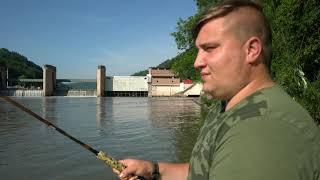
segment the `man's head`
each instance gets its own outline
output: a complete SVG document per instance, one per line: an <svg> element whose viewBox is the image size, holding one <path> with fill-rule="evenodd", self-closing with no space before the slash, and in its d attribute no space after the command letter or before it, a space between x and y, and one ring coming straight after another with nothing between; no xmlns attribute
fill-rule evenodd
<svg viewBox="0 0 320 180"><path fill-rule="evenodd" d="M193 30L193 38L196 39L200 30L203 26L203 25L212 20L219 18L224 17L231 13L240 10L238 9L246 8L251 9L253 13L252 16L248 16L244 15L240 17L241 13L236 13L239 18L237 21L231 21L235 24L229 28L235 32L241 40L245 40L251 36L255 36L259 37L262 41L263 45L263 53L262 51L264 62L267 68L270 69L271 64L272 52L272 36L270 26L266 17L263 13L262 8L259 4L249 0L225 0L216 6L209 8L202 16L196 25Z"/></svg>
<svg viewBox="0 0 320 180"><path fill-rule="evenodd" d="M261 7L252 1L238 0L227 0L216 6L209 9L202 17L194 29L194 36L196 45L199 50L195 63L195 67L201 69L201 73L204 84L204 90L221 99L229 99L254 79L255 70L264 68L267 72L270 66L272 53L271 38L271 31L266 18L262 12Z"/></svg>

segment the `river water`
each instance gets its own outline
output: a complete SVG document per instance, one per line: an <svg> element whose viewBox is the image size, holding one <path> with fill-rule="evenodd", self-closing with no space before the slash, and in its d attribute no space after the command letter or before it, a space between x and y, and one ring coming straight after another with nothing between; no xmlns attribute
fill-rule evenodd
<svg viewBox="0 0 320 180"><path fill-rule="evenodd" d="M118 159L125 158L137 158L157 161L184 162L188 161L200 127L200 107L194 102L197 98L141 97L137 98L129 97L107 97L103 98L89 97L37 97L29 98L14 98L14 99L75 137L96 149L101 150ZM116 180L117 178L107 166L90 152L61 134L0 98L0 169L1 179L50 179L54 180L85 179L100 180L105 179Z"/></svg>

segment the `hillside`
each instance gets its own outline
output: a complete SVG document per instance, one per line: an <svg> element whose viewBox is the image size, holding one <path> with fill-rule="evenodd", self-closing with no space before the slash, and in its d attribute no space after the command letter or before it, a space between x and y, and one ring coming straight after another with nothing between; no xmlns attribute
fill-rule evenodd
<svg viewBox="0 0 320 180"><path fill-rule="evenodd" d="M34 79L41 79L42 77L42 68L31 61L30 61L25 57L16 52L10 51L9 50L4 48L0 48L0 66L3 66L9 69L9 79L29 79L27 78Z"/></svg>
<svg viewBox="0 0 320 180"><path fill-rule="evenodd" d="M165 68L170 69L174 61L174 59L169 59L165 61L155 67L156 68ZM145 70L144 70L137 72L131 75L134 76L146 76L148 73L148 69L147 69Z"/></svg>

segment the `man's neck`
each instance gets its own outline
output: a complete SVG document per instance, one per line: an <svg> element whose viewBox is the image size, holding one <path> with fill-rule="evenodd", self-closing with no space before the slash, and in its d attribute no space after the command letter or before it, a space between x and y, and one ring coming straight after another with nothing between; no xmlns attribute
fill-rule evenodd
<svg viewBox="0 0 320 180"><path fill-rule="evenodd" d="M243 88L227 102L226 108L225 111L229 110L231 108L237 104L248 96L261 89L274 86L274 82L269 78L264 78L263 80L259 79L254 80L252 81Z"/></svg>

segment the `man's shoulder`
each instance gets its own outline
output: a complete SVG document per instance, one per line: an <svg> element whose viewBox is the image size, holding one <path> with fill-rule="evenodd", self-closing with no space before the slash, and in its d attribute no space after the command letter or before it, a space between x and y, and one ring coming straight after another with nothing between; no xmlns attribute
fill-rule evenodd
<svg viewBox="0 0 320 180"><path fill-rule="evenodd" d="M215 117L221 122L216 129L216 134L213 148L211 170L215 178L220 177L230 177L230 179L235 179L232 177L248 177L248 175L255 175L259 177L263 174L267 173L269 179L275 178L275 175L282 174L281 179L294 179L297 172L302 176L314 173L314 170L320 168L319 160L320 136L319 129L315 124L305 109L296 102L283 90L279 87L273 87L258 91L249 96L231 109ZM298 164L305 168L298 172L296 168ZM313 163L316 167L308 167L309 163ZM284 169L279 169L275 164L281 167L287 167ZM239 172L233 175L229 172ZM270 173L265 172L266 168ZM302 178L306 180L311 178Z"/></svg>
<svg viewBox="0 0 320 180"><path fill-rule="evenodd" d="M226 132L217 143L212 168L214 174L220 177L246 177L251 175L255 175L258 177L265 173L268 179L276 178L285 179L294 179L296 173L302 176L306 175L310 175L320 168L319 160L319 132L314 131L306 132L300 131L290 124L283 121L267 120L260 117L261 119L257 118L238 123L231 127ZM295 168L299 166L304 167L298 170ZM310 167L309 164L314 164L315 167ZM232 172L237 172L237 175L232 175ZM287 167L281 170L278 167ZM276 176L281 174L281 178ZM254 179L262 179L260 178L251 178Z"/></svg>
<svg viewBox="0 0 320 180"><path fill-rule="evenodd" d="M230 112L225 114L230 117L228 117L228 121L227 123L231 125L244 120L253 119L271 119L289 121L294 124L296 123L303 122L313 123L312 119L308 112L298 103L285 92L282 88L278 86L274 86L274 87L263 89L256 92L246 98L241 102Z"/></svg>
<svg viewBox="0 0 320 180"><path fill-rule="evenodd" d="M230 111L225 112L223 119L224 123L220 127L218 131L217 138L218 141L222 139L225 134L231 129L238 131L245 131L254 135L260 131L258 130L268 129L274 133L272 134L283 134L285 133L290 134L294 132L299 132L298 134L305 136L311 133L315 135L318 130L312 118L304 108L296 102L283 90L280 87L276 86L271 88L267 88L256 92L245 99Z"/></svg>

